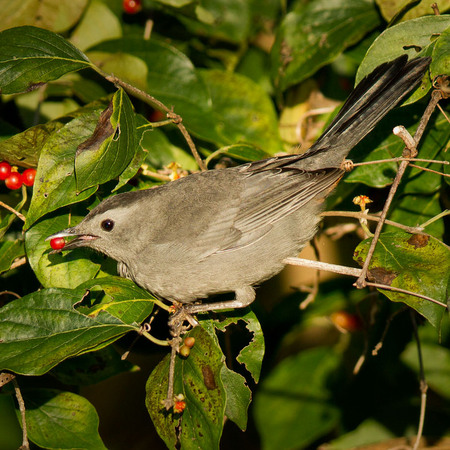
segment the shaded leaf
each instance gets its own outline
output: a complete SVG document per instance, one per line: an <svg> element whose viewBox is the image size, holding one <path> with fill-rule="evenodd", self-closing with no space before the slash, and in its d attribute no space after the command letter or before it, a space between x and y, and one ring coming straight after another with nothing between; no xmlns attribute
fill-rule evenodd
<svg viewBox="0 0 450 450"><path fill-rule="evenodd" d="M423 114L425 106L420 104L397 110L387 116L371 134L351 153L350 158L354 158L358 161L362 160L366 162L401 157L404 146L404 142L392 133L387 134L386 130L396 124L403 124L412 136L417 128L418 117ZM420 144L418 158L434 160L439 160L443 159L440 153L444 154L444 150L450 137L450 128L444 116L439 114L434 122L428 125L427 130ZM387 162L376 164L364 165L357 167L345 177L345 181L351 183L361 183L374 187L384 187L393 183L398 167L398 162ZM441 176L412 167L408 170L402 181L402 193L428 194L435 192L440 188ZM437 163L416 162L416 165L438 171L442 171L442 166ZM361 152L368 152L366 157L361 158Z"/></svg>
<svg viewBox="0 0 450 450"><path fill-rule="evenodd" d="M429 236L412 235L398 231L382 233L369 267L369 279L374 279L375 282L396 287L427 296L446 304L447 288L450 272L450 250L443 244ZM438 327L445 310L443 307L426 300L411 295L379 289L392 301L405 303L424 316L433 326ZM354 259L361 265L365 259L371 240L367 239L357 246L354 253Z"/></svg>
<svg viewBox="0 0 450 450"><path fill-rule="evenodd" d="M421 343L421 349L427 384L434 391L447 399L450 399L450 349L441 346L425 343ZM419 358L417 352L417 344L414 342L410 342L401 356L401 360L418 374L420 374Z"/></svg>
<svg viewBox="0 0 450 450"><path fill-rule="evenodd" d="M10 94L22 92L33 89L46 82L57 79L66 73L79 70L90 66L90 62L84 54L59 35L43 29L27 26L7 29L0 33L0 93L5 94Z"/></svg>
<svg viewBox="0 0 450 450"><path fill-rule="evenodd" d="M73 306L82 299L84 293L81 289L76 290L51 288L35 292L10 303L0 309L0 340L1 344L0 361L0 370L10 370L16 373L30 375L42 375L59 363L66 359L106 345L117 339L129 331L136 330L136 327L123 322L107 312L101 312L94 317L89 317L78 312Z"/></svg>
<svg viewBox="0 0 450 450"><path fill-rule="evenodd" d="M93 135L77 146L75 162L75 174L78 193L106 182L120 175L128 165L134 156L136 150L135 145L135 119L132 104L123 89L119 89L114 95L109 107L102 112Z"/></svg>
<svg viewBox="0 0 450 450"><path fill-rule="evenodd" d="M399 201L395 203L395 207L389 217L392 220L406 225L413 226L421 225L437 216L442 212L442 208L440 204L440 193L438 192L433 195L408 195L401 197ZM435 237L442 238L444 231L444 220L442 218L434 221L426 227L425 231ZM386 230L391 227L386 226Z"/></svg>
<svg viewBox="0 0 450 450"><path fill-rule="evenodd" d="M174 391L175 395L183 394L186 402L186 408L182 415L167 412L160 402L166 398L167 391L169 355L154 369L147 382L146 389L146 405L153 422L159 434L169 448L174 448L178 440L182 449L196 449L201 448L218 449L223 426L223 421L225 406L225 393L221 378L221 371L224 364L222 360L222 353L215 340L200 326L193 329L188 335L195 338L195 344L186 360L176 357Z"/></svg>
<svg viewBox="0 0 450 450"><path fill-rule="evenodd" d="M319 68L334 60L344 49L357 42L369 31L376 27L379 23L379 16L371 0L320 0L312 2L304 3L299 2L297 8L286 15L280 26L272 52L272 76L278 89L283 91L289 87L300 82L314 74Z"/></svg>
<svg viewBox="0 0 450 450"><path fill-rule="evenodd" d="M26 419L28 436L34 443L45 448L72 449L76 448L91 449L106 449L98 433L99 419L94 407L90 402L83 397L70 392L65 392L54 389L23 389L23 396L26 407ZM21 414L16 410L19 418Z"/></svg>
<svg viewBox="0 0 450 450"><path fill-rule="evenodd" d="M236 144L224 147L223 147L214 152L215 157L223 156L227 156L241 160L246 161L253 161L263 159L270 157L270 155L259 148L252 145L246 144Z"/></svg>
<svg viewBox="0 0 450 450"><path fill-rule="evenodd" d="M138 368L126 360L122 360L120 356L112 345L98 351L90 352L74 358L67 359L54 368L50 373L53 376L60 382L69 386L85 386L95 384L105 380L120 373L138 370Z"/></svg>
<svg viewBox="0 0 450 450"><path fill-rule="evenodd" d="M261 384L258 393L255 398L254 411L256 424L260 434L263 448L269 450L273 449L304 448L335 427L339 419L339 410L333 402L328 387L328 381L338 367L339 359L336 354L330 348L314 348L303 352L295 356L285 359L279 364L275 368Z"/></svg>
<svg viewBox="0 0 450 450"><path fill-rule="evenodd" d="M247 426L247 419L248 421L247 413L251 400L251 392L243 376L231 370L224 364L221 371L221 377L226 393L226 405L225 414L227 418L237 424L241 430L245 431Z"/></svg>

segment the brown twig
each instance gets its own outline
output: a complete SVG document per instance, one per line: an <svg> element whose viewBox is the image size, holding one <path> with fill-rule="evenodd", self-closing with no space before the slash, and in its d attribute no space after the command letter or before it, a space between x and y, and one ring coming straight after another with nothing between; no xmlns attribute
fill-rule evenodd
<svg viewBox="0 0 450 450"><path fill-rule="evenodd" d="M386 336L388 331L389 331L391 324L394 319L398 314L402 313L408 309L409 308L405 305L404 307L396 311L388 317L386 324L383 331L380 339L378 343L377 343L372 351L372 355L374 356L378 355L378 353L382 347Z"/></svg>
<svg viewBox="0 0 450 450"><path fill-rule="evenodd" d="M11 381L13 382L16 398L19 406L19 410L21 415L22 427L22 444L20 448L22 450L29 450L30 447L27 435L26 415L25 413L26 409L16 377Z"/></svg>
<svg viewBox="0 0 450 450"><path fill-rule="evenodd" d="M434 160L417 158L399 157L395 157L397 158L392 158L380 160L366 161L351 164L352 168L355 167L374 164L378 164L391 162L395 162L410 161L414 160L415 162L438 163L445 165L450 165L450 161L438 160ZM418 166L419 168L423 168L422 166Z"/></svg>
<svg viewBox="0 0 450 450"><path fill-rule="evenodd" d="M338 265L294 257L289 257L284 260L283 263L293 265L328 271L331 272L349 276L360 277L362 272L362 269ZM446 304L427 296L397 287L367 281L365 285L383 289L410 295L432 302L444 308L448 308Z"/></svg>
<svg viewBox="0 0 450 450"><path fill-rule="evenodd" d="M361 274L354 285L360 289L367 285L366 278L368 269L370 263L390 206L397 189L410 161L402 161L399 167L395 178L390 190L378 223L369 249L362 270ZM442 97L441 91L437 90L433 91L431 99L422 117L413 139L409 134L404 127L394 127L394 134L396 134L404 140L406 146L401 156L410 158L416 156L417 152L417 148L426 126L437 104Z"/></svg>
<svg viewBox="0 0 450 450"><path fill-rule="evenodd" d="M186 141L198 165L202 171L206 170L204 163L199 154L191 137L182 123L182 117L176 114L163 103L151 95L124 81L113 75L106 74L98 68L95 68L105 79L117 86L121 87L126 91L135 97L140 99L149 105L165 112L167 116L179 129Z"/></svg>
<svg viewBox="0 0 450 450"><path fill-rule="evenodd" d="M24 223L26 219L24 215L17 211L13 208L5 203L1 201L0 202L0 206L6 209L17 216L20 220L21 219Z"/></svg>

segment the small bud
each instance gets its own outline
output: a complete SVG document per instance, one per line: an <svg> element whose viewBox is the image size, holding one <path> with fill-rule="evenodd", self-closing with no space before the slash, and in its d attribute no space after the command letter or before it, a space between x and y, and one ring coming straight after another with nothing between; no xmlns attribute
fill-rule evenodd
<svg viewBox="0 0 450 450"><path fill-rule="evenodd" d="M176 401L173 408L174 413L178 413L179 414L183 413L183 412L186 407L186 402L182 400L183 401Z"/></svg>
<svg viewBox="0 0 450 450"><path fill-rule="evenodd" d="M369 203L372 203L372 201L368 196L364 195L361 195L354 197L353 202L356 205L360 205L361 211L365 211L366 210L365 205Z"/></svg>

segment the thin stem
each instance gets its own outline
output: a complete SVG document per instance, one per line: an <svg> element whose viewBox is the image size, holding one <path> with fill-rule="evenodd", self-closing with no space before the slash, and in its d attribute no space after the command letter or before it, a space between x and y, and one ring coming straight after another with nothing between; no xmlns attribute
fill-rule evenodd
<svg viewBox="0 0 450 450"><path fill-rule="evenodd" d="M161 346L169 346L170 344L170 342L166 340L161 340L156 338L146 331L142 330L140 330L139 333L141 334L149 340L154 343Z"/></svg>
<svg viewBox="0 0 450 450"><path fill-rule="evenodd" d="M425 228L434 222L445 216L450 214L450 210L447 209L447 210L442 211L441 213L433 217L421 225L420 226L421 228Z"/></svg>
<svg viewBox="0 0 450 450"><path fill-rule="evenodd" d="M24 402L16 377L11 381L13 382L16 398L18 402L20 414L21 414L22 428L22 446L19 448L25 450L30 450L29 440L28 442L27 432L26 417L25 411L26 411Z"/></svg>
<svg viewBox="0 0 450 450"><path fill-rule="evenodd" d="M415 314L414 310L410 310L411 320L412 321L414 334L417 345L418 356L419 364L420 384L421 398L421 404L419 422L416 440L412 450L418 450L420 442L423 432L426 408L427 393L428 387L425 376L422 352Z"/></svg>
<svg viewBox="0 0 450 450"><path fill-rule="evenodd" d="M357 219L363 218L372 221L380 222L381 218L376 216L371 215L367 215L361 212L341 211L328 211L321 213L321 216L340 217L349 217ZM423 231L423 225L419 227L410 227L387 219L385 222L387 224L404 230L409 233L414 234L425 234Z"/></svg>

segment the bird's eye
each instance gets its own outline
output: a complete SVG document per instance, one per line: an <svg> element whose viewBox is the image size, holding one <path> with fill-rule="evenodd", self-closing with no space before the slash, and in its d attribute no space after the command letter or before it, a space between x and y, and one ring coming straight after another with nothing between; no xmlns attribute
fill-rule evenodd
<svg viewBox="0 0 450 450"><path fill-rule="evenodd" d="M108 232L113 230L114 226L114 221L110 219L106 219L101 222L101 227L104 231L108 231Z"/></svg>

